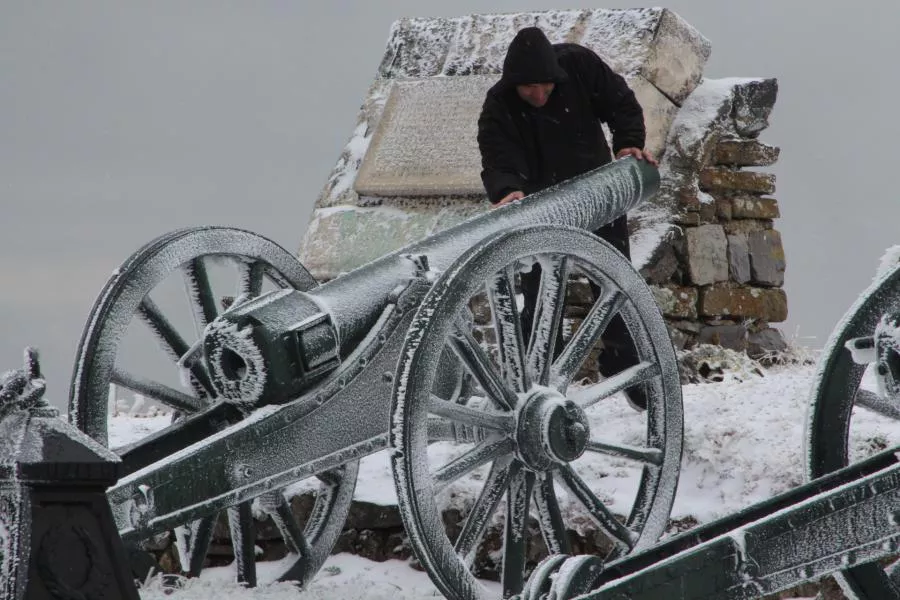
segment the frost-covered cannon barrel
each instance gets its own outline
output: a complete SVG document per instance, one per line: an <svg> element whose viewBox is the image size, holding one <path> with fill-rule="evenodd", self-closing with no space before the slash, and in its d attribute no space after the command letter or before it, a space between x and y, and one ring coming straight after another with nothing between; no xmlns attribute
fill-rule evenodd
<svg viewBox="0 0 900 600"><path fill-rule="evenodd" d="M417 276L417 270L426 269L434 273L444 272L465 250L496 233L518 226L544 224L573 227L591 231L611 222L654 195L659 185L658 171L646 162L632 159L618 162L534 195L504 210L485 214L386 256L310 291L287 290L262 296L225 313L210 325L205 336L204 357L220 388L216 390L224 397L246 402L280 402L293 398L318 378L337 367L375 325L377 319L398 288Z"/></svg>
<svg viewBox="0 0 900 600"><path fill-rule="evenodd" d="M513 204L477 216L320 285L292 255L265 238L241 230L211 227L174 231L146 244L116 271L98 297L82 336L71 389L69 419L98 441L115 446L126 475L107 493L121 537L132 548L174 530L181 572L197 574L209 563L207 554L220 513L227 515L237 579L252 586L264 578L308 582L332 550L351 506L361 457L389 448L399 504L412 548L445 596L453 598L491 598L520 592L536 553L567 551L571 528L596 528L611 555L624 555L653 544L666 527L678 477L682 432L681 390L673 346L653 295L635 268L613 247L591 233L656 194L659 172L646 162L625 158ZM107 424L110 383L172 408L171 424L123 447L111 439ZM622 319L636 354L635 364L594 379L582 379L583 366L594 363L606 328L613 318ZM280 537L283 558L257 573L255 553L258 517L270 518ZM531 329L523 332L518 279L539 265L540 283ZM573 293L594 294L590 310L567 316L566 299ZM441 513L450 503L465 516L459 525L447 530ZM290 499L300 492L314 495L311 511L297 512ZM628 405L624 391L641 388L646 406ZM612 490L600 489L610 470L625 474ZM489 532L499 530L503 553L492 553ZM500 579L501 593L486 586L476 574ZM537 515L539 538L527 536L530 514ZM153 341L163 350L150 358L144 349Z"/></svg>

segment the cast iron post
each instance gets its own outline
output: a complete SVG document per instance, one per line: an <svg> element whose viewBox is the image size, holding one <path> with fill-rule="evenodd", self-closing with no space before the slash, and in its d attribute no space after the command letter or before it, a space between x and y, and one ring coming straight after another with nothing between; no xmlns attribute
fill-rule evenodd
<svg viewBox="0 0 900 600"><path fill-rule="evenodd" d="M25 352L25 368L0 375L0 600L140 599L106 497L106 490L118 480L121 461L117 455L59 418L59 413L43 399L45 383L40 373L36 353L30 349Z"/></svg>

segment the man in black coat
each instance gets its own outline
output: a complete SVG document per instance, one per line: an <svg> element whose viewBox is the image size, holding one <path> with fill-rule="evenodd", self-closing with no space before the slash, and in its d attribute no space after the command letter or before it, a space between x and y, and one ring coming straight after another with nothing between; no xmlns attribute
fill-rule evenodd
<svg viewBox="0 0 900 600"><path fill-rule="evenodd" d="M519 31L507 50L501 78L487 93L478 123L478 142L482 159L482 180L490 200L496 206L501 206L611 162L613 153L617 159L630 155L657 165L656 161L644 148L646 132L642 108L622 76L616 73L592 50L576 44L551 44L539 27L529 27ZM610 375L636 363L637 356L624 323L620 317L615 317L604 334L604 350L598 365L602 374ZM523 334L529 336L540 277L539 269L536 265L532 272L521 276L525 305L522 316ZM595 232L610 243L630 261L627 218L623 216ZM631 388L629 398L638 409L647 406L641 389ZM607 123L613 138L613 149L609 147L601 123ZM592 283L595 298L599 291Z"/></svg>

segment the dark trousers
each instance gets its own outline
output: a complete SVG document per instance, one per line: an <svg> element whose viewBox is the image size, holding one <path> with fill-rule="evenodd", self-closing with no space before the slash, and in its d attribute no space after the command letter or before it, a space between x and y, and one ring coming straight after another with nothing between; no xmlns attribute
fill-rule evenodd
<svg viewBox="0 0 900 600"><path fill-rule="evenodd" d="M624 321L618 313L611 320L602 336L603 350L598 363L598 370L605 376L617 373L637 363L637 354ZM527 344L531 331L541 276L541 267L535 263L530 272L521 274L521 288L524 298L524 305L521 316L523 332ZM627 217L623 216L593 233L610 243L628 260L630 260L630 249L627 225ZM563 346L562 337L562 327L560 327L555 346L554 359L558 356ZM591 289L595 300L600 297L601 290L594 282L590 281Z"/></svg>

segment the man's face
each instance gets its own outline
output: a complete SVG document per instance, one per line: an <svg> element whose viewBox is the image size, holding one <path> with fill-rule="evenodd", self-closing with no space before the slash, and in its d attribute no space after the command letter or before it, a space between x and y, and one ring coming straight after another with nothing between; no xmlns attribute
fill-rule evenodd
<svg viewBox="0 0 900 600"><path fill-rule="evenodd" d="M540 108L546 104L554 88L554 83L533 83L535 84L517 85L516 87L517 93L522 100L535 107Z"/></svg>

